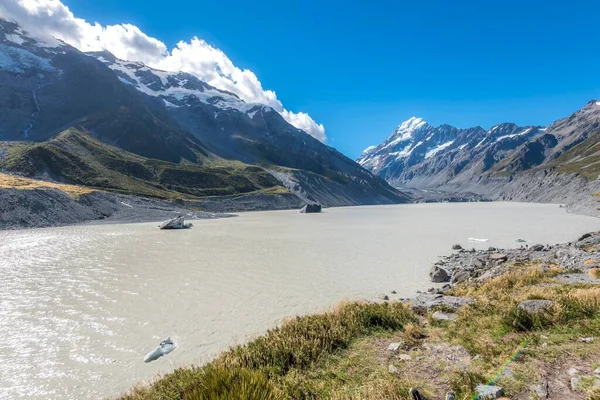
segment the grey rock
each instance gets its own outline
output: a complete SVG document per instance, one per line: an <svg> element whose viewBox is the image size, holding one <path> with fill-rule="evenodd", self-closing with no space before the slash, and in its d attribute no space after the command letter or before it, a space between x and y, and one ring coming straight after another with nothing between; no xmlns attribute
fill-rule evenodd
<svg viewBox="0 0 600 400"><path fill-rule="evenodd" d="M485 264L485 262L476 257L472 257L470 261L470 265L476 268L480 268L484 266Z"/></svg>
<svg viewBox="0 0 600 400"><path fill-rule="evenodd" d="M547 385L541 384L537 385L531 385L529 388L532 392L536 394L538 398L542 399L546 399L548 395Z"/></svg>
<svg viewBox="0 0 600 400"><path fill-rule="evenodd" d="M579 283L596 284L600 283L600 280L592 278L588 274L582 273L578 273L574 274L570 274L560 275L555 278L562 283L570 283L574 284Z"/></svg>
<svg viewBox="0 0 600 400"><path fill-rule="evenodd" d="M533 314L537 314L543 312L547 312L554 305L553 301L549 300L527 300L522 302L518 306L518 308L529 313Z"/></svg>
<svg viewBox="0 0 600 400"><path fill-rule="evenodd" d="M397 353L400 348L402 344L402 342L392 342L394 343L390 343L387 349L388 352Z"/></svg>
<svg viewBox="0 0 600 400"><path fill-rule="evenodd" d="M430 273L430 278L432 282L436 283L447 282L450 278L450 277L447 271L439 266L438 265L434 265L431 270Z"/></svg>
<svg viewBox="0 0 600 400"><path fill-rule="evenodd" d="M578 241L582 241L591 237L592 237L592 234L591 233L587 233L583 235L578 238Z"/></svg>
<svg viewBox="0 0 600 400"><path fill-rule="evenodd" d="M388 368L389 373L393 374L397 374L399 373L399 369L392 364L390 364Z"/></svg>
<svg viewBox="0 0 600 400"><path fill-rule="evenodd" d="M579 389L578 387L581 380L581 377L577 376L575 376L571 378L570 382L571 390L576 391L580 390Z"/></svg>
<svg viewBox="0 0 600 400"><path fill-rule="evenodd" d="M497 399L503 395L503 390L501 387L492 385L483 385L481 384L476 386L476 391L480 400L489 399Z"/></svg>
<svg viewBox="0 0 600 400"><path fill-rule="evenodd" d="M570 376L574 376L578 374L579 372L576 368L572 367L567 371L567 374Z"/></svg>
<svg viewBox="0 0 600 400"><path fill-rule="evenodd" d="M528 248L532 251L540 251L544 250L544 245L540 244L536 244L531 246Z"/></svg>
<svg viewBox="0 0 600 400"><path fill-rule="evenodd" d="M420 294L412 300L412 309L417 312L422 313L427 312L434 307L441 306L445 306L454 309L458 309L466 305L471 304L474 300L471 298L464 297L446 296L442 294Z"/></svg>
<svg viewBox="0 0 600 400"><path fill-rule="evenodd" d="M458 270L460 271L455 271L452 275L450 282L456 284L456 283L460 283L470 278L470 274L467 271L463 270Z"/></svg>
<svg viewBox="0 0 600 400"><path fill-rule="evenodd" d="M379 296L377 297L382 300L387 301L389 300L389 296L386 296L388 295L382 293L382 294L377 295Z"/></svg>
<svg viewBox="0 0 600 400"><path fill-rule="evenodd" d="M432 314L432 319L440 321L452 321L456 320L457 317L455 313L444 313L440 311L437 311Z"/></svg>
<svg viewBox="0 0 600 400"><path fill-rule="evenodd" d="M408 361L412 359L412 356L408 354L400 354L398 357L398 359L404 361Z"/></svg>
<svg viewBox="0 0 600 400"><path fill-rule="evenodd" d="M455 244L452 246L452 250L461 250L464 248L459 244Z"/></svg>
<svg viewBox="0 0 600 400"><path fill-rule="evenodd" d="M495 253L490 255L490 260L491 260L498 263L504 262L508 260L508 256L506 254L500 253Z"/></svg>
<svg viewBox="0 0 600 400"><path fill-rule="evenodd" d="M322 206L319 204L306 204L300 209L300 213L320 213L322 210Z"/></svg>

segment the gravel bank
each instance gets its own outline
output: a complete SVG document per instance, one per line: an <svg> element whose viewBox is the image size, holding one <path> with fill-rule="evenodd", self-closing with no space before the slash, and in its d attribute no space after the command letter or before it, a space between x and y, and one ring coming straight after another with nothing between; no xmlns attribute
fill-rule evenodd
<svg viewBox="0 0 600 400"><path fill-rule="evenodd" d="M200 201L168 201L143 198L99 191L83 195L76 199L58 190L50 189L21 190L17 189L0 189L0 229L15 229L47 227L77 224L86 222L101 223L148 222L164 220L178 214L186 215L191 219L231 217L227 213L241 211L266 210L300 208L302 204L299 198L293 194L267 195L261 193L236 196L227 196L207 198Z"/></svg>

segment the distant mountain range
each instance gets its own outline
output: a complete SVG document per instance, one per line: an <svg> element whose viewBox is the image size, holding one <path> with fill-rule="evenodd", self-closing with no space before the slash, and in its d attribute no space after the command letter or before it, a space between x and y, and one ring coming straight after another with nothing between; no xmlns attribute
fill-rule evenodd
<svg viewBox="0 0 600 400"><path fill-rule="evenodd" d="M140 195L180 196L229 195L264 190L279 186L308 202L315 201L327 205L375 204L406 202L408 197L339 152L291 125L269 106L244 102L232 93L218 89L187 73L158 71L140 63L119 60L107 52L84 53L57 40L51 43L31 36L17 24L0 19L0 170Z"/></svg>
<svg viewBox="0 0 600 400"><path fill-rule="evenodd" d="M537 126L518 126L512 123L499 124L488 130L478 127L463 129L447 125L434 127L420 118L412 118L404 122L380 145L367 148L358 159L359 164L382 177L398 188L407 187L428 190L438 190L456 193L475 193L496 199L555 201L572 200L574 196L586 196L594 190L600 191L597 181L600 173L600 101L593 100L569 117L556 121L546 128Z"/></svg>

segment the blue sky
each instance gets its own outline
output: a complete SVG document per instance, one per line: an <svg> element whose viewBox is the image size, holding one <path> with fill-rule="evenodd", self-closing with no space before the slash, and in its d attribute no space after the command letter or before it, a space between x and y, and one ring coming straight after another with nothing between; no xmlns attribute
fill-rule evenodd
<svg viewBox="0 0 600 400"><path fill-rule="evenodd" d="M545 125L580 108L589 100L600 97L600 1L429 1L413 2L391 1L225 1L62 0L76 16L105 25L127 23L135 24L148 35L158 38L171 48L178 42L196 36L223 50L238 67L251 69L259 78L264 88L275 90L279 99L290 110L308 112L316 121L325 125L328 143L354 159L370 144L378 144L402 121L414 115L422 117L434 125L448 123L462 127L480 125L487 128L501 122Z"/></svg>

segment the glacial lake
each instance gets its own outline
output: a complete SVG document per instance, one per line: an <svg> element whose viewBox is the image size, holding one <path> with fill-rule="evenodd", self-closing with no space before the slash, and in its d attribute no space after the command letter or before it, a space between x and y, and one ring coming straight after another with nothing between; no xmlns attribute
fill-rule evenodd
<svg viewBox="0 0 600 400"><path fill-rule="evenodd" d="M557 205L509 203L467 203L459 204L423 204L325 209L322 214L304 215L294 211L244 213L235 218L195 221L192 230L160 231L155 223L90 225L18 231L0 231L0 399L73 399L114 397L139 382L147 382L179 366L205 362L229 346L244 342L291 316L325 310L346 299L375 299L382 292L394 299L411 296L429 286L428 271L439 255L448 255L452 244L458 243L466 247L518 247L517 238L524 238L529 244L566 242L600 227L598 219L568 213ZM177 350L152 363L143 363L144 355L169 335L177 344ZM490 239L486 244L468 243L469 237Z"/></svg>

